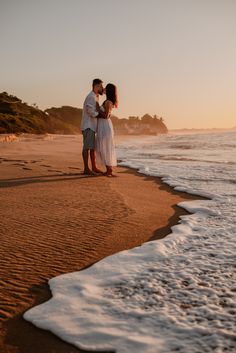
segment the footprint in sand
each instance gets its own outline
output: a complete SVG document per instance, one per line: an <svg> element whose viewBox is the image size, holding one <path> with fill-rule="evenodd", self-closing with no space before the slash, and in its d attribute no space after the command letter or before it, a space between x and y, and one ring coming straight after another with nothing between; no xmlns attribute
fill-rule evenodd
<svg viewBox="0 0 236 353"><path fill-rule="evenodd" d="M80 170L80 168L76 167L67 167L70 169Z"/></svg>
<svg viewBox="0 0 236 353"><path fill-rule="evenodd" d="M51 172L64 173L62 171L56 170L49 170L47 171Z"/></svg>
<svg viewBox="0 0 236 353"><path fill-rule="evenodd" d="M11 159L10 161L10 158L8 161L17 162L24 163L28 163L24 160L16 159Z"/></svg>
<svg viewBox="0 0 236 353"><path fill-rule="evenodd" d="M10 162L15 160L11 160L9 159L3 158L2 161L5 162Z"/></svg>
<svg viewBox="0 0 236 353"><path fill-rule="evenodd" d="M24 163L14 163L11 165L23 166L26 164Z"/></svg>

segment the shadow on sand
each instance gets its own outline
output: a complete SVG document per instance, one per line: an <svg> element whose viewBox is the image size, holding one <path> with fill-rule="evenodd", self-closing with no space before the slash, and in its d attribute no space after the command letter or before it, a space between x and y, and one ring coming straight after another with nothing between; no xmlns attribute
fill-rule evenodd
<svg viewBox="0 0 236 353"><path fill-rule="evenodd" d="M63 181L74 180L88 178L95 178L103 176L101 175L85 175L82 173L62 173L64 174L44 175L36 176L32 176L21 178L0 179L0 188L7 188L21 186L29 184L44 183Z"/></svg>

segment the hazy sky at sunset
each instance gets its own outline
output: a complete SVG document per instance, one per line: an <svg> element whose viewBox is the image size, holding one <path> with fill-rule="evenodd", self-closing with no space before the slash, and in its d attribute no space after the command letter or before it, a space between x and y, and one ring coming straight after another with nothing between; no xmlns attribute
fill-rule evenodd
<svg viewBox="0 0 236 353"><path fill-rule="evenodd" d="M0 0L0 41L1 45L0 66L0 91L6 91L19 97L29 103L36 103L43 109L53 106L69 105L82 107L83 101L90 89L92 78L101 77L105 83L112 82L118 85L120 105L114 113L117 117L141 116L145 113L161 115L169 128L231 127L236 126L236 0L10 0Z"/></svg>

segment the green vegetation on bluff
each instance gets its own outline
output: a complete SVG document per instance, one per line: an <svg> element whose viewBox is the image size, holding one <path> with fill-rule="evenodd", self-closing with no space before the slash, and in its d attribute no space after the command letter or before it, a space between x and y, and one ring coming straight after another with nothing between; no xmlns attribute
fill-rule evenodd
<svg viewBox="0 0 236 353"><path fill-rule="evenodd" d="M17 97L4 92L0 94L0 133L33 133L40 134L47 133L70 134L75 134L80 133L80 125L82 117L82 109L68 106L63 106L59 108L52 107L43 111L38 108L36 104L29 105ZM143 117L130 117L127 119L120 119L114 116L112 118L115 131L118 134L149 134L153 135L161 133L167 133L167 128L162 118L158 118L155 114L153 117L146 113Z"/></svg>
<svg viewBox="0 0 236 353"><path fill-rule="evenodd" d="M47 133L53 133L70 134L79 133L79 124L76 125L71 123L70 121L53 115L54 114L50 115L47 111L43 111L37 108L36 104L31 106L26 103L22 102L22 100L15 96L9 95L6 92L0 93L0 133L34 133L38 134ZM79 110L79 118L81 115L83 110Z"/></svg>

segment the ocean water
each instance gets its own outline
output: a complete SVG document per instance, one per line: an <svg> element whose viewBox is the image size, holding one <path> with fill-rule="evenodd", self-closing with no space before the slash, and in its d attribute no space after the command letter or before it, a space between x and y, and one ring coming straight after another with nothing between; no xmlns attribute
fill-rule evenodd
<svg viewBox="0 0 236 353"><path fill-rule="evenodd" d="M172 228L172 233L162 240L152 241L132 250L124 251L104 259L86 270L67 274L51 279L49 283L53 297L47 302L31 309L24 314L25 319L31 321L37 326L51 331L66 341L84 349L101 351L106 350L122 353L165 353L173 352L190 353L217 352L236 352L236 283L235 278L236 260L236 132L188 134L170 134L166 136L136 137L123 140L116 148L121 165L133 167L146 174L161 177L163 181L177 190L207 197L209 199L184 202L178 204L192 214L181 217L179 223Z"/></svg>

